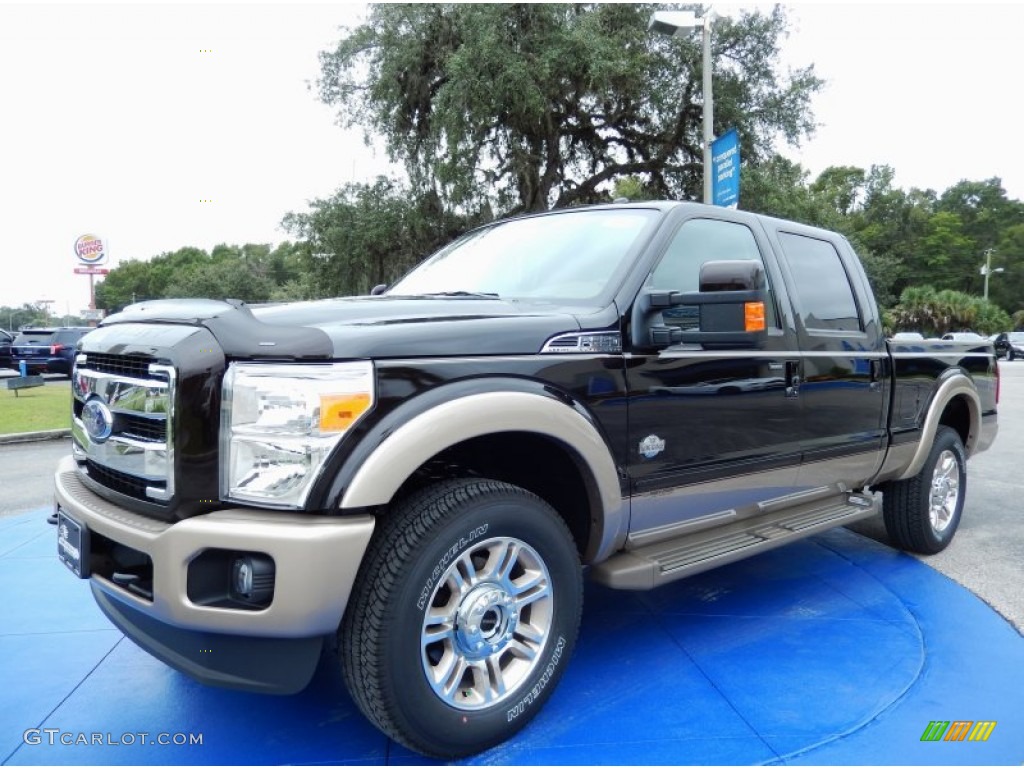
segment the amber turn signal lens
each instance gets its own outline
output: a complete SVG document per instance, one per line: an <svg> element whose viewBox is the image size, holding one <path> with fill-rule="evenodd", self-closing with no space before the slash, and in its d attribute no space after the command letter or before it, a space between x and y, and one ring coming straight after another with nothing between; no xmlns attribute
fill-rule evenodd
<svg viewBox="0 0 1024 768"><path fill-rule="evenodd" d="M744 307L745 311L745 331L750 332L763 331L766 329L765 316L765 308L763 302L746 302Z"/></svg>
<svg viewBox="0 0 1024 768"><path fill-rule="evenodd" d="M320 395L320 432L342 431L348 429L370 406L370 395L366 393L358 393L354 394L332 395Z"/></svg>

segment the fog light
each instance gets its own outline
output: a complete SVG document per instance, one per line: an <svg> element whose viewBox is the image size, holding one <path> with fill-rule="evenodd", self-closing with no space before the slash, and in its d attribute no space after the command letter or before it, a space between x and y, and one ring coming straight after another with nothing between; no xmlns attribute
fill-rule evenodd
<svg viewBox="0 0 1024 768"><path fill-rule="evenodd" d="M269 605L273 597L275 576L275 567L272 559L262 555L245 555L235 559L232 565L232 597L247 603L257 605Z"/></svg>

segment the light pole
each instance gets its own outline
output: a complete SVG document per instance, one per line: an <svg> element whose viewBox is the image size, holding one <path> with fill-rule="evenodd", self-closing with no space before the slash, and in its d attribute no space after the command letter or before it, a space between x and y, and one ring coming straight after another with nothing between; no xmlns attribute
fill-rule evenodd
<svg viewBox="0 0 1024 768"><path fill-rule="evenodd" d="M711 145L713 140L713 103L712 80L711 31L713 16L709 8L699 19L693 11L657 11L652 14L648 27L650 31L674 37L681 37L697 28L702 28L703 79L702 84L703 108L703 160L704 170L703 201L707 204L713 204L713 198Z"/></svg>
<svg viewBox="0 0 1024 768"><path fill-rule="evenodd" d="M995 251L994 247L985 250L986 262L981 268L980 272L984 277L984 290L983 297L987 302L989 295L989 276L993 273L1000 273L1005 271L1003 267L991 268L991 256Z"/></svg>

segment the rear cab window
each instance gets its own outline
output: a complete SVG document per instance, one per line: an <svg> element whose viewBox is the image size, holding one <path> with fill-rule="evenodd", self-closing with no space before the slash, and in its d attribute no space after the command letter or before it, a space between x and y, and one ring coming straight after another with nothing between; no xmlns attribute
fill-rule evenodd
<svg viewBox="0 0 1024 768"><path fill-rule="evenodd" d="M861 312L848 274L834 243L806 235L780 231L778 236L783 252L783 257L790 267L792 292L797 303L798 315L806 331L836 331L850 333L861 333L864 329Z"/></svg>

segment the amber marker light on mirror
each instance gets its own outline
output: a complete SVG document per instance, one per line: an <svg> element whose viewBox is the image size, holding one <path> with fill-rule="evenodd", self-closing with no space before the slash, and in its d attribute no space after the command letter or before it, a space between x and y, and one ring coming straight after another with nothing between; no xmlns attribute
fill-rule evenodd
<svg viewBox="0 0 1024 768"><path fill-rule="evenodd" d="M766 329L765 316L765 309L764 302L746 302L744 306L745 332L752 332L763 331Z"/></svg>

